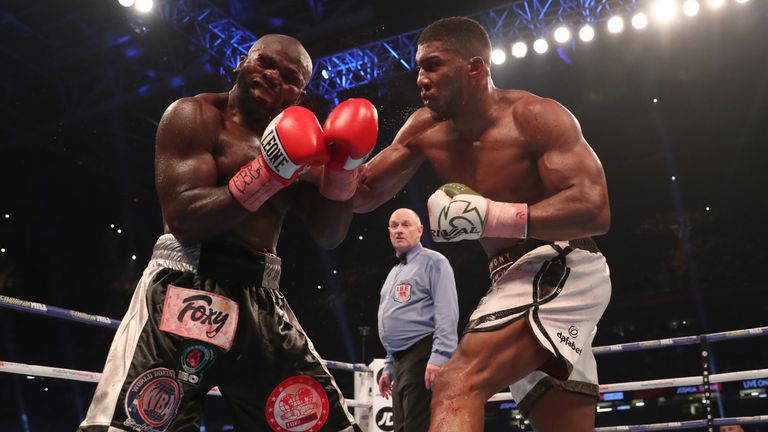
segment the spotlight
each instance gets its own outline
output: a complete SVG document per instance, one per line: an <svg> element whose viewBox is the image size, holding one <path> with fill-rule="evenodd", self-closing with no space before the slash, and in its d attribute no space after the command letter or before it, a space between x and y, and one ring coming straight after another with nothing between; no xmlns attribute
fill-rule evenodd
<svg viewBox="0 0 768 432"><path fill-rule="evenodd" d="M539 54L544 54L548 49L548 44L546 40L542 38L540 38L535 41L533 45L534 51L538 53Z"/></svg>
<svg viewBox="0 0 768 432"><path fill-rule="evenodd" d="M519 41L512 45L511 52L512 52L512 56L516 58L522 58L526 56L527 52L527 46L525 42Z"/></svg>
<svg viewBox="0 0 768 432"><path fill-rule="evenodd" d="M677 12L677 2L673 0L657 0L653 7L654 14L659 21L664 22L668 22L672 20L675 16Z"/></svg>
<svg viewBox="0 0 768 432"><path fill-rule="evenodd" d="M618 16L614 16L608 20L607 26L609 33L618 33L622 31L624 27L624 22L622 17Z"/></svg>
<svg viewBox="0 0 768 432"><path fill-rule="evenodd" d="M700 9L700 6L697 0L688 0L683 3L683 12L686 16L691 17L697 15Z"/></svg>
<svg viewBox="0 0 768 432"><path fill-rule="evenodd" d="M504 50L497 48L498 49L494 49L491 55L491 62L494 64L499 65L504 63L506 59L506 55L504 51Z"/></svg>
<svg viewBox="0 0 768 432"><path fill-rule="evenodd" d="M648 18L647 17L644 13L641 12L634 15L631 21L633 27L638 30L643 29L647 26L648 22Z"/></svg>
<svg viewBox="0 0 768 432"><path fill-rule="evenodd" d="M133 255L132 254L131 259L135 261L137 258L137 256L135 255Z"/></svg>
<svg viewBox="0 0 768 432"><path fill-rule="evenodd" d="M724 5L725 1L726 0L707 0L708 5L713 8L719 8Z"/></svg>
<svg viewBox="0 0 768 432"><path fill-rule="evenodd" d="M579 37L582 41L587 42L588 42L594 39L595 33L593 27L589 25L584 25L579 31Z"/></svg>
<svg viewBox="0 0 768 432"><path fill-rule="evenodd" d="M153 7L153 0L136 0L135 6L138 11L144 13L151 11Z"/></svg>
<svg viewBox="0 0 768 432"><path fill-rule="evenodd" d="M562 26L557 28L554 32L554 39L559 43L564 43L570 40L571 38L571 34L570 30L566 27Z"/></svg>
<svg viewBox="0 0 768 432"><path fill-rule="evenodd" d="M133 6L134 2L134 0L118 0L119 4L122 6L127 8Z"/></svg>

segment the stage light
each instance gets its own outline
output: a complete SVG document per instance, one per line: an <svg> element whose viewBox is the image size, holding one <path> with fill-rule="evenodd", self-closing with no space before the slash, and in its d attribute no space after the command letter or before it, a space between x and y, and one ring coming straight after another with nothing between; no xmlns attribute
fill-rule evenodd
<svg viewBox="0 0 768 432"><path fill-rule="evenodd" d="M589 25L584 25L579 31L579 37L582 41L587 42L588 42L594 39L595 33L593 27Z"/></svg>
<svg viewBox="0 0 768 432"><path fill-rule="evenodd" d="M624 22L622 17L618 16L614 16L608 20L607 25L608 31L611 33L618 33L622 31L624 27Z"/></svg>
<svg viewBox="0 0 768 432"><path fill-rule="evenodd" d="M518 58L522 58L526 56L527 52L527 46L525 42L519 41L515 43L512 46L511 50L513 57Z"/></svg>
<svg viewBox="0 0 768 432"><path fill-rule="evenodd" d="M491 62L494 64L499 65L504 63L506 59L506 55L504 51L504 50L497 48L492 51L491 58Z"/></svg>
<svg viewBox="0 0 768 432"><path fill-rule="evenodd" d="M634 15L631 21L633 27L638 30L643 29L647 26L648 22L648 18L647 17L644 13L641 12Z"/></svg>
<svg viewBox="0 0 768 432"><path fill-rule="evenodd" d="M676 1L672 0L657 0L653 7L653 12L656 18L657 19L662 22L668 22L672 20L676 15L678 6Z"/></svg>
<svg viewBox="0 0 768 432"><path fill-rule="evenodd" d="M10 218L10 214L5 213L7 214L4 215L5 219L9 219Z"/></svg>
<svg viewBox="0 0 768 432"><path fill-rule="evenodd" d="M134 2L134 0L118 0L119 4L122 6L127 8L133 6Z"/></svg>
<svg viewBox="0 0 768 432"><path fill-rule="evenodd" d="M557 28L554 32L554 39L559 43L564 43L570 40L571 38L571 34L570 30L566 27L562 26Z"/></svg>
<svg viewBox="0 0 768 432"><path fill-rule="evenodd" d="M0 248L0 253L5 253L6 251L6 249L4 248Z"/></svg>
<svg viewBox="0 0 768 432"><path fill-rule="evenodd" d="M548 43L545 39L541 38L535 41L533 45L534 51L540 54L544 54L548 49Z"/></svg>
<svg viewBox="0 0 768 432"><path fill-rule="evenodd" d="M144 13L151 11L153 7L153 0L136 0L135 6L138 11Z"/></svg>
<svg viewBox="0 0 768 432"><path fill-rule="evenodd" d="M137 256L135 255L133 255L132 254L131 259L135 261L137 258Z"/></svg>
<svg viewBox="0 0 768 432"><path fill-rule="evenodd" d="M736 0L737 3L743 4L748 2L750 0Z"/></svg>
<svg viewBox="0 0 768 432"><path fill-rule="evenodd" d="M691 17L697 15L700 9L700 4L695 0L688 0L683 3L683 12L686 16Z"/></svg>
<svg viewBox="0 0 768 432"><path fill-rule="evenodd" d="M713 8L719 8L724 5L725 1L726 0L707 0L708 5Z"/></svg>

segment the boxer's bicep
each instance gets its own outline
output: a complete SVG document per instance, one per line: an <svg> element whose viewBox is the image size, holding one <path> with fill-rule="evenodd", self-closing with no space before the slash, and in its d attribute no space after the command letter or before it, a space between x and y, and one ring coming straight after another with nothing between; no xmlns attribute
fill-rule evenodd
<svg viewBox="0 0 768 432"><path fill-rule="evenodd" d="M537 218L544 223L550 218L553 226L577 224L587 227L591 236L605 230L610 218L606 181L602 166L597 156L586 141L576 118L567 110L559 104L550 100L541 100L536 108L529 110L531 114L528 131L533 144L539 155L537 162L538 170L541 182L550 193L549 197L535 204L532 209L531 219Z"/></svg>
<svg viewBox="0 0 768 432"><path fill-rule="evenodd" d="M173 103L165 112L158 127L156 142L155 169L155 182L163 213L170 222L186 210L190 204L189 195L201 188L208 188L216 186L217 176L216 164L211 151L211 143L204 138L207 134L202 121L200 104L189 97Z"/></svg>

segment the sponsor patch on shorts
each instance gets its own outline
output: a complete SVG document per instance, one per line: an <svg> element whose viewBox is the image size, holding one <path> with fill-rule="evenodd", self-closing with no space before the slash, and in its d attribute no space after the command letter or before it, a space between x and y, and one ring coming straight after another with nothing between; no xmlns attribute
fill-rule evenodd
<svg viewBox="0 0 768 432"><path fill-rule="evenodd" d="M237 327L238 313L238 305L235 301L223 296L207 292L168 285L160 326L160 330L187 338L199 340L218 346L227 351L231 348Z"/></svg>
<svg viewBox="0 0 768 432"><path fill-rule="evenodd" d="M180 402L183 396L183 390L177 381L174 371L164 368L155 368L147 371L138 376L131 384L127 391L125 399L125 408L127 416L124 425L138 431L147 432L161 432L165 431L177 414Z"/></svg>
<svg viewBox="0 0 768 432"><path fill-rule="evenodd" d="M308 376L300 375L286 378L270 394L264 411L268 422L274 432L315 432L320 430L327 420L329 413L329 400L322 386L314 379Z"/></svg>
<svg viewBox="0 0 768 432"><path fill-rule="evenodd" d="M182 370L178 371L178 379L191 385L198 385L203 376L202 372L210 366L214 361L216 357L216 353L215 349L205 344L197 343L192 343L184 347L181 354L181 362Z"/></svg>
<svg viewBox="0 0 768 432"><path fill-rule="evenodd" d="M411 292L412 284L400 284L395 287L394 294L394 301L402 303L409 301L411 297Z"/></svg>

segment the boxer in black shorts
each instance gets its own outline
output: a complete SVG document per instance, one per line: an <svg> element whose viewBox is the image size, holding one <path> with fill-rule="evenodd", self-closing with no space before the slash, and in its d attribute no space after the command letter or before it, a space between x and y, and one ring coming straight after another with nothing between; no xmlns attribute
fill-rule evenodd
<svg viewBox="0 0 768 432"><path fill-rule="evenodd" d="M228 93L204 94L176 101L167 109L158 128L156 148L156 182L166 229L155 245L152 257L114 339L101 378L81 431L199 431L203 403L209 390L216 385L231 408L237 431L359 431L334 381L279 290L280 260L274 253L287 210L294 208L314 239L323 247L332 248L339 244L348 230L352 212L351 202L357 183L358 168L375 143L377 132L376 110L367 100L351 99L334 108L322 129L313 113L296 105L311 74L311 60L300 42L286 35L267 35L258 40L236 68L237 82Z"/></svg>

